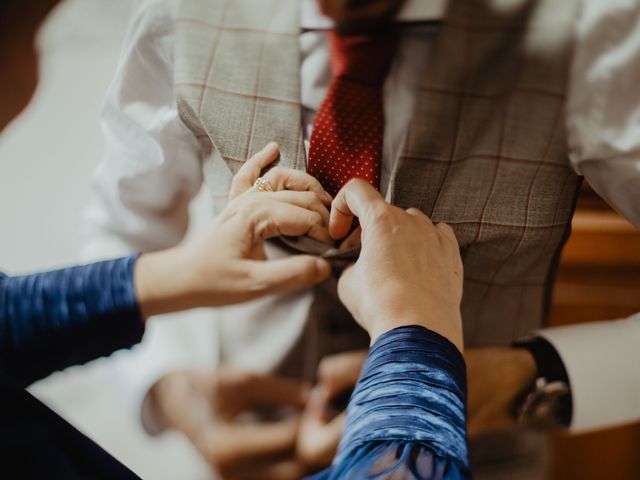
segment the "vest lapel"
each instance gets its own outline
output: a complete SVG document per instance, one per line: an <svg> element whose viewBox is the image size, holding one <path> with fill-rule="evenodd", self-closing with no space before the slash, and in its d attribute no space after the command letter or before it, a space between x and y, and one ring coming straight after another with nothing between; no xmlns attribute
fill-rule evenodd
<svg viewBox="0 0 640 480"><path fill-rule="evenodd" d="M182 117L195 121L201 126L199 137L215 146L233 173L237 171L241 164L271 141L279 142L281 150L280 165L293 168L305 168L301 116L300 93L299 9L298 0L210 0L206 2L186 0L178 22L189 22L188 28L179 29L180 35L192 37L185 41L176 42L178 46L186 45L195 48L187 53L176 50L176 90Z"/></svg>

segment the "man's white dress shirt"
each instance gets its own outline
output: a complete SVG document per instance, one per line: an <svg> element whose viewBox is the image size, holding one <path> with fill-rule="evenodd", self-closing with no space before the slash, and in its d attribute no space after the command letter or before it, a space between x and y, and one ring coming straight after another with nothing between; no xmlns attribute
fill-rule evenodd
<svg viewBox="0 0 640 480"><path fill-rule="evenodd" d="M188 227L188 205L203 184L202 153L194 136L179 118L173 88L173 45L177 2L172 0L145 1L131 27L124 46L119 66L106 98L102 123L108 147L95 176L97 202L88 210L87 225L91 237L86 254L94 258L169 247L181 241ZM635 0L585 0L576 30L577 46L568 98L567 115L571 164L613 207L640 228L640 87L640 3ZM640 418L640 315L627 320L540 331L560 352L571 382L574 401L572 428L580 430ZM138 405L148 389L162 374L177 368L215 366L219 350L225 348L216 341L223 331L227 340L233 334L225 331L225 322L260 316L266 326L271 318L291 318L291 330L283 334L283 346L298 334L312 302L308 291L291 294L280 302L260 300L245 305L179 315L172 321L152 322L144 341L122 371ZM447 0L409 1L400 17L401 21L427 21L417 26L407 26L384 88L385 119L381 187L386 192L392 167L398 156L411 113L418 80L428 72L430 51L438 28L434 20L442 19ZM306 150L315 116L331 81L328 46L325 31L333 23L318 11L315 0L301 0L301 97ZM255 346L267 360L255 366L250 359L236 358L235 363L249 368L267 369L277 362L278 345L261 345L257 330ZM207 179L217 193L212 194L213 214L224 206L231 173L223 178ZM259 328L253 323L246 323L246 328Z"/></svg>

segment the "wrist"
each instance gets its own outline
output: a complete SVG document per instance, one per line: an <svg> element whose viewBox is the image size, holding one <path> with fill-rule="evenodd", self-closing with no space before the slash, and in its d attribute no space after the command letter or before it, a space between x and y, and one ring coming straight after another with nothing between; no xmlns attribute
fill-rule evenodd
<svg viewBox="0 0 640 480"><path fill-rule="evenodd" d="M511 383L509 389L513 394L517 404L530 389L535 382L538 373L535 360L529 352L523 349L518 349L506 347L510 351L509 360L513 373L507 377Z"/></svg>
<svg viewBox="0 0 640 480"><path fill-rule="evenodd" d="M442 336L454 344L459 351L463 353L463 341L461 317L459 310L438 312L426 308L413 312L407 312L406 309L392 313L391 312L384 316L379 316L370 323L369 332L372 344L383 334L396 328L410 326L420 326L432 331Z"/></svg>
<svg viewBox="0 0 640 480"><path fill-rule="evenodd" d="M190 269L184 259L180 247L141 255L137 260L134 273L134 285L139 306L143 319L156 315L198 307L191 284Z"/></svg>

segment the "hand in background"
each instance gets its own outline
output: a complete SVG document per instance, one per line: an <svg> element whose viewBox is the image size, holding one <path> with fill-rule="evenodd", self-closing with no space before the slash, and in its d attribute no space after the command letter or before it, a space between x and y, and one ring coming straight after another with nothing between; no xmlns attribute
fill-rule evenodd
<svg viewBox="0 0 640 480"><path fill-rule="evenodd" d="M346 401L357 382L368 352L363 350L337 354L323 358L318 367L318 382L311 392L309 400L301 418L300 427L296 446L297 458L312 469L320 469L329 466L337 450L344 426ZM345 400L344 404L336 407L333 403L341 397Z"/></svg>
<svg viewBox="0 0 640 480"><path fill-rule="evenodd" d="M187 371L170 373L157 382L151 391L151 398L157 414L164 425L184 433L203 457L220 476L224 480L297 480L305 474L303 466L295 458L296 439L299 426L299 412L307 402L308 392L307 386L301 382L276 376L252 374L228 368L219 368L211 372ZM284 419L268 421L258 420L258 415L266 412L277 413L283 409L288 409L289 413Z"/></svg>
<svg viewBox="0 0 640 480"><path fill-rule="evenodd" d="M381 334L396 327L408 325L421 325L446 337L462 351L462 330L460 304L462 295L463 267L455 234L449 225L432 223L430 219L417 209L404 210L388 204L372 186L361 180L351 180L338 194L332 204L329 232L336 240L345 237L350 230L354 215L360 220L362 250L356 263L345 271L339 280L338 291L340 298L359 324L368 331L373 342Z"/></svg>
<svg viewBox="0 0 640 480"><path fill-rule="evenodd" d="M522 395L531 385L535 379L536 373L536 367L534 359L527 350L507 347L468 348L464 354L467 367L468 387L468 430L470 436L515 426L514 406L520 400Z"/></svg>
<svg viewBox="0 0 640 480"><path fill-rule="evenodd" d="M223 212L205 229L189 242L168 250L142 255L136 264L135 279L137 296L144 317L168 312L200 307L213 307L238 303L254 299L264 295L302 288L318 283L329 275L330 267L326 261L309 255L296 255L281 259L266 261L263 245L265 239L283 235L297 236L315 232L320 236L325 232L329 216L323 201L328 202L331 197L323 197L318 183L307 175L303 177L292 171L272 173L274 184L283 184L288 188L305 191L287 190L263 193L252 188L240 194L241 186L248 174L273 161L277 155L277 147L272 145L249 160L240 172L234 187L234 198Z"/></svg>

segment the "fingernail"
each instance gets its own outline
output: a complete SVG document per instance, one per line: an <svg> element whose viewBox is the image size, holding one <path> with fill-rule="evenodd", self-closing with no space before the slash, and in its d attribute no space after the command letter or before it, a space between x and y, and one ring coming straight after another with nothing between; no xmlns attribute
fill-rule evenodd
<svg viewBox="0 0 640 480"><path fill-rule="evenodd" d="M265 150L274 150L279 148L278 144L275 142L269 142L264 149Z"/></svg>

